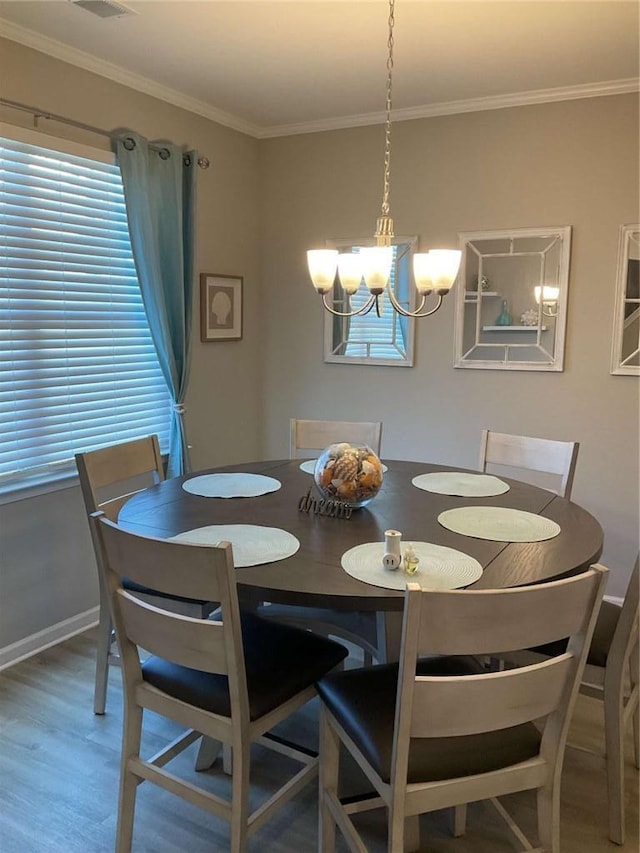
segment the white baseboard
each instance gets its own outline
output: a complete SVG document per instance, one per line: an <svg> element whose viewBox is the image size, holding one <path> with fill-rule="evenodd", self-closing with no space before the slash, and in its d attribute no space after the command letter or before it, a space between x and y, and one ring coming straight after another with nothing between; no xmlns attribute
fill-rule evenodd
<svg viewBox="0 0 640 853"><path fill-rule="evenodd" d="M604 595L604 600L608 601L621 607L623 603L623 598L624 597Z"/></svg>
<svg viewBox="0 0 640 853"><path fill-rule="evenodd" d="M0 649L0 671L80 633L98 624L99 618L99 607L96 607L60 622L10 645Z"/></svg>

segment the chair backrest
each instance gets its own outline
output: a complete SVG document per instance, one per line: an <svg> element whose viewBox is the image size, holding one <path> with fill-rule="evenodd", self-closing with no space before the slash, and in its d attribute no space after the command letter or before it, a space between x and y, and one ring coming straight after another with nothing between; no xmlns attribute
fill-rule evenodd
<svg viewBox="0 0 640 853"><path fill-rule="evenodd" d="M382 422L352 422L291 419L290 424L290 458L294 459L303 456L313 456L332 444L342 442L346 442L357 445L368 445L378 456L380 452L382 427Z"/></svg>
<svg viewBox="0 0 640 853"><path fill-rule="evenodd" d="M392 767L400 784L406 775L410 738L462 736L505 729L546 717L541 750L551 763L561 757L571 710L580 681L603 593L607 570L596 565L578 576L533 586L497 590L423 591L417 584L409 583L406 591ZM569 643L565 654L524 667L478 675L416 676L417 659L425 655L494 655L568 638Z"/></svg>
<svg viewBox="0 0 640 853"><path fill-rule="evenodd" d="M95 547L100 554L99 569L110 598L111 609L121 654L125 691L130 694L142 680L138 647L179 665L202 671L227 675L232 716L248 720L249 712L238 600L231 543L222 541L216 546L190 544L138 535L127 531L108 519L101 511L90 515ZM123 576L139 585L152 588L168 596L179 596L220 602L222 621L187 617L149 604L124 589L121 581Z"/></svg>
<svg viewBox="0 0 640 853"><path fill-rule="evenodd" d="M147 437L78 454L75 457L83 496L88 515L100 508L110 519L115 520L122 505L136 492L154 483L165 480L158 438L155 434Z"/></svg>
<svg viewBox="0 0 640 853"><path fill-rule="evenodd" d="M556 475L561 478L559 488L553 490L563 497L570 499L579 447L579 442L562 441L507 434L487 430L483 430L481 440L479 467L481 471L486 471L489 464L510 467Z"/></svg>

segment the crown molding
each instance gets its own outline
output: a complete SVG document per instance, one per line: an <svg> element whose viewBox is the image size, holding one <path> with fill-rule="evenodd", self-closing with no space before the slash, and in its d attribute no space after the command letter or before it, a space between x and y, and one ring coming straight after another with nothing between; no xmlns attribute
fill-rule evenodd
<svg viewBox="0 0 640 853"><path fill-rule="evenodd" d="M0 36L19 43L89 71L255 138L262 139L344 129L385 123L386 113L380 112L354 115L269 127L259 126L142 76L129 71L77 49L0 18ZM631 93L640 91L640 77L493 96L446 102L402 109L394 108L393 115L394 122L471 112L485 111L544 103Z"/></svg>
<svg viewBox="0 0 640 853"><path fill-rule="evenodd" d="M538 90L439 103L402 109L393 108L393 122L449 115L492 110L545 103L640 92L640 78L628 78L618 80ZM303 123L284 125L259 129L258 138L268 138L343 129L384 123L387 115L383 112L372 113L340 117Z"/></svg>
<svg viewBox="0 0 640 853"><path fill-rule="evenodd" d="M253 137L259 136L260 128L236 116L215 108L206 103L142 76L129 71L77 49L0 18L0 36L34 49L75 66L79 67L151 96L235 130Z"/></svg>

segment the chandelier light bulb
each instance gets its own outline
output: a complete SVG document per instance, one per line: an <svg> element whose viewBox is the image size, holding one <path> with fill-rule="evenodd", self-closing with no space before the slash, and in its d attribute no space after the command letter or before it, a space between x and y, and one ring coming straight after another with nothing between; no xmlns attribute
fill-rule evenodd
<svg viewBox="0 0 640 853"><path fill-rule="evenodd" d="M320 249L307 251L307 260L309 272L313 285L318 293L325 294L329 292L333 286L336 274L338 258L338 254L337 250L329 249Z"/></svg>
<svg viewBox="0 0 640 853"><path fill-rule="evenodd" d="M450 290L454 283L458 273L461 261L461 250L433 249L429 251L434 291L445 294Z"/></svg>
<svg viewBox="0 0 640 853"><path fill-rule="evenodd" d="M393 260L393 248L390 246L374 246L361 249L360 256L362 260L362 268L364 280L367 287L372 294L381 294L387 286L390 277Z"/></svg>
<svg viewBox="0 0 640 853"><path fill-rule="evenodd" d="M434 287L433 280L433 273L430 252L424 253L417 253L413 255L413 265L414 279L417 291L422 295L431 293Z"/></svg>
<svg viewBox="0 0 640 853"><path fill-rule="evenodd" d="M358 253L339 253L337 260L338 273L341 286L347 294L354 294L358 289L362 280L362 259Z"/></svg>

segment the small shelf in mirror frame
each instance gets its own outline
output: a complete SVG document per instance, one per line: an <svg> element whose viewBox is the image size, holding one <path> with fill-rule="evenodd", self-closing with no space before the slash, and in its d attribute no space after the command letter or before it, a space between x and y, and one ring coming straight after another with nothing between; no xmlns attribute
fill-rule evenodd
<svg viewBox="0 0 640 853"><path fill-rule="evenodd" d="M571 226L513 229L459 233L459 244L462 251L462 263L456 290L455 350L454 366L458 368L515 370L562 371L563 366L568 288Z"/></svg>
<svg viewBox="0 0 640 853"><path fill-rule="evenodd" d="M619 375L640 375L640 224L621 226L619 235L613 334L612 340L611 373Z"/></svg>

